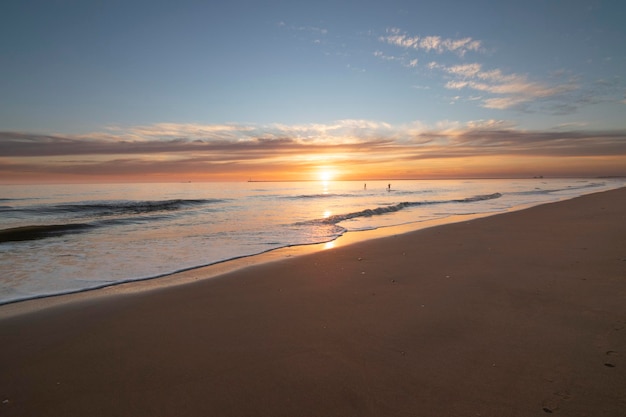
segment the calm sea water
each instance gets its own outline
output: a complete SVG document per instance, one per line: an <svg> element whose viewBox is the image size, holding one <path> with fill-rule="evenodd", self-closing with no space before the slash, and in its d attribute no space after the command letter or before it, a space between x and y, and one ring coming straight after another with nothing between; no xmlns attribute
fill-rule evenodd
<svg viewBox="0 0 626 417"><path fill-rule="evenodd" d="M520 205L534 205L625 186L624 180L592 179L529 179L520 180L394 181L388 190L389 182L361 182L203 183L14 186L0 186L0 304L19 300L100 287L134 280L160 276L182 270L211 264L287 246L326 242L346 233L474 213L498 213Z"/></svg>

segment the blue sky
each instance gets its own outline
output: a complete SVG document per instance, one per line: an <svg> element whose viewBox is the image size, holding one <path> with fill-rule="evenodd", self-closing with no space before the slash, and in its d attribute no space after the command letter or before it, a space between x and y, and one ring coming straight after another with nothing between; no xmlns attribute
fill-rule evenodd
<svg viewBox="0 0 626 417"><path fill-rule="evenodd" d="M0 57L0 128L4 150L19 148L27 136L31 145L41 141L40 134L75 141L162 141L177 138L211 141L289 138L346 142L346 131L363 139L382 136L399 141L426 132L481 129L522 132L591 131L626 131L626 3L619 1L445 1L227 1L6 1L0 5ZM606 153L623 152L625 138L620 133ZM49 151L32 154L44 158Z"/></svg>

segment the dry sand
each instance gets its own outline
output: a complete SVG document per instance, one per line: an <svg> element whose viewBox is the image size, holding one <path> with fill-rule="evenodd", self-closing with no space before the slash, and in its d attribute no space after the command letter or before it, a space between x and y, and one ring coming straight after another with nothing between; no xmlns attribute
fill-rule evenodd
<svg viewBox="0 0 626 417"><path fill-rule="evenodd" d="M0 320L0 416L485 416L626 416L626 188L514 212L360 243L243 269L218 278L144 293L89 299Z"/></svg>

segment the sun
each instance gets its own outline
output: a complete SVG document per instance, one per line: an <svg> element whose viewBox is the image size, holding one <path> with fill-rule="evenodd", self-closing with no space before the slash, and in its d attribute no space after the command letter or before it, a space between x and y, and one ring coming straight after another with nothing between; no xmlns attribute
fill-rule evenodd
<svg viewBox="0 0 626 417"><path fill-rule="evenodd" d="M324 182L327 182L333 180L335 173L332 169L327 168L323 168L319 170L318 175L319 179Z"/></svg>

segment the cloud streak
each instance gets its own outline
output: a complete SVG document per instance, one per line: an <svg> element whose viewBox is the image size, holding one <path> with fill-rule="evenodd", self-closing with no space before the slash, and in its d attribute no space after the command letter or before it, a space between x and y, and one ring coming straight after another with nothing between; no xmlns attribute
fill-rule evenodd
<svg viewBox="0 0 626 417"><path fill-rule="evenodd" d="M489 160L498 165L489 175L515 175L505 169L508 160L550 159L550 165L536 167L540 171L554 170L563 161L575 158L593 162L596 175L626 174L626 131L528 131L517 129L508 121L491 120L462 123L446 122L434 127L417 122L401 125L392 125L384 122L363 120L342 120L327 124L282 125L233 125L163 124L116 129L84 136L31 134L22 132L0 132L0 174L9 179L44 177L59 175L110 178L124 176L186 176L204 179L234 179L249 175L271 179L311 179L310 171L321 165L335 165L350 173L349 178L397 176L427 176L436 172L432 167L444 164L457 167L457 176L475 176L482 172L459 168L460 164L480 165ZM563 174L576 175L576 165Z"/></svg>
<svg viewBox="0 0 626 417"><path fill-rule="evenodd" d="M468 37L457 39L443 38L439 36L411 36L397 28L387 28L386 35L378 37L380 41L407 49L427 52L434 52L440 54L446 52L451 52L463 57L467 52L474 51L479 51L483 48L481 42Z"/></svg>
<svg viewBox="0 0 626 417"><path fill-rule="evenodd" d="M527 74L507 73L498 68L487 69L479 62L453 64L430 60L423 67L431 71L436 71L443 77L442 84L446 89L458 91L469 90L483 94L481 98L470 97L465 101L476 101L484 108L500 110L512 109L526 111L531 111L537 106L554 114L566 114L576 111L579 105L583 104L581 100L574 100L572 94L581 88L576 82L569 80L554 84L530 79ZM401 48L404 52L398 55L375 50L374 57L390 62L397 62L406 68L417 68L420 61L408 52L435 53L439 55L447 53L453 58L462 59L471 51L479 55L486 51L482 41L468 37L456 39L444 38L437 36L412 36L397 28L388 28L385 36L380 36L378 40L386 44ZM464 98L458 95L453 101L457 101Z"/></svg>
<svg viewBox="0 0 626 417"><path fill-rule="evenodd" d="M483 70L482 65L476 63L451 66L435 65L430 67L440 69L454 78L445 84L445 88L458 90L467 88L486 93L497 95L497 97L484 98L483 103L484 107L495 109L505 109L512 108L531 101L559 96L577 89L576 84L570 83L553 86L534 81L530 81L526 75L514 74L504 74L500 69L488 70Z"/></svg>

